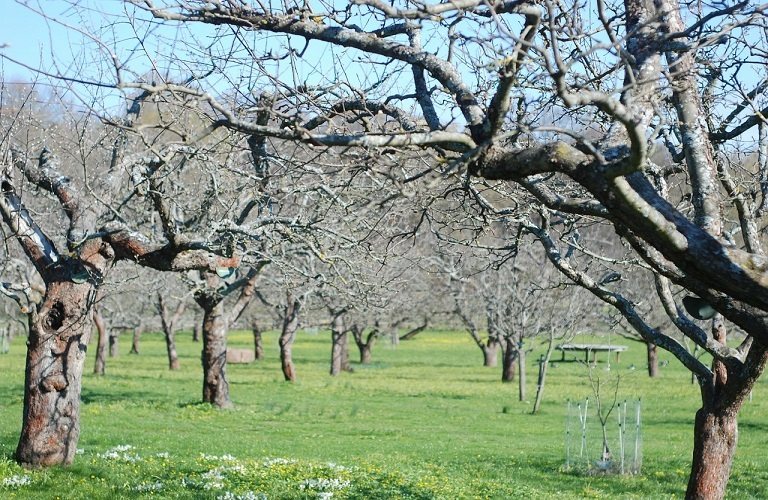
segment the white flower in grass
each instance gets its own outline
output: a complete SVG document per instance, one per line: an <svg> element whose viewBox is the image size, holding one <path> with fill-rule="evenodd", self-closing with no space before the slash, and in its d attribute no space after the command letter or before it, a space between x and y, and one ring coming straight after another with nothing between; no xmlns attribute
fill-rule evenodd
<svg viewBox="0 0 768 500"><path fill-rule="evenodd" d="M319 478L321 479L308 479L303 481L299 486L302 491L309 490L323 492L331 492L340 490L348 487L351 485L350 481L337 478L329 479Z"/></svg>
<svg viewBox="0 0 768 500"><path fill-rule="evenodd" d="M231 455L227 454L220 456L211 455L207 455L203 453L201 453L201 458L205 460L212 461L236 461L237 459Z"/></svg>
<svg viewBox="0 0 768 500"><path fill-rule="evenodd" d="M156 453L155 457L167 459L170 457L168 452L167 452Z"/></svg>
<svg viewBox="0 0 768 500"><path fill-rule="evenodd" d="M97 453L97 457L102 459L117 460L134 463L134 462L141 461L141 457L137 454L129 454L125 452L134 448L133 446L129 445L119 445L101 454Z"/></svg>
<svg viewBox="0 0 768 500"><path fill-rule="evenodd" d="M225 494L217 497L217 500L267 500L267 496L265 494L261 493L256 494L252 492L248 492L244 494L234 494L230 492L226 492Z"/></svg>
<svg viewBox="0 0 768 500"><path fill-rule="evenodd" d="M140 492L147 491L160 491L163 487L163 483L159 481L158 482L145 484L143 483L136 486L133 489Z"/></svg>
<svg viewBox="0 0 768 500"><path fill-rule="evenodd" d="M85 453L85 450L83 449L78 449L80 448L76 449L76 453L77 455L81 455Z"/></svg>
<svg viewBox="0 0 768 500"><path fill-rule="evenodd" d="M295 460L290 460L282 458L275 458L273 459L266 459L262 464L262 466L267 467L271 467L274 465L283 465L292 464L296 462Z"/></svg>
<svg viewBox="0 0 768 500"><path fill-rule="evenodd" d="M31 483L31 478L27 475L21 476L15 475L11 477L3 478L2 483L3 486L11 488L17 488Z"/></svg>

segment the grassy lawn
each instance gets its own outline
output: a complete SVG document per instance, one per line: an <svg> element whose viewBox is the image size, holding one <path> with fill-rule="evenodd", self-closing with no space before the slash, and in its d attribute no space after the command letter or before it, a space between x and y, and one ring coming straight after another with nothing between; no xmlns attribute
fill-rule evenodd
<svg viewBox="0 0 768 500"><path fill-rule="evenodd" d="M500 383L500 368L482 368L482 355L466 334L431 330L395 348L382 342L374 347L374 363L332 379L329 375L330 334L299 334L293 351L299 379L294 385L282 381L275 333L264 334L266 361L248 365L229 365L228 373L235 410L221 412L201 403L200 345L191 342L189 333L178 336L181 371L169 373L162 336L147 334L142 339L140 356L128 355L129 337L121 339L123 354L108 360L106 377L91 376L92 357L88 361L83 387L81 451L72 467L24 472L10 459L17 441L22 411L24 342L16 338L9 353L0 357L0 498L349 498L614 498L667 498L684 496L691 453L693 417L700 397L687 372L665 352L660 359L668 362L658 379L649 379L644 370L644 346L620 338L612 341L631 346L607 372L604 353L594 373L603 378L621 375L618 399L642 400L643 469L638 476L601 475L565 469L566 402L592 397L586 365L554 356L541 413L530 415L535 391L537 352L528 358L528 403L517 402L517 385ZM764 381L760 382L740 416L740 441L728 494L731 498L768 498L768 405ZM252 347L249 332L232 332L229 342L232 347ZM612 401L613 388L604 390L605 401ZM580 444L572 437L571 459Z"/></svg>

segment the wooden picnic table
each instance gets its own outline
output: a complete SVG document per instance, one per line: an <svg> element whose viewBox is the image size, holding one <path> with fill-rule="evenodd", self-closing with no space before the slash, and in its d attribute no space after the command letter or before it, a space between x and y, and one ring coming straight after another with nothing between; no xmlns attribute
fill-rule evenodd
<svg viewBox="0 0 768 500"><path fill-rule="evenodd" d="M593 359L593 363L596 363L596 357L598 352L616 352L616 363L620 362L620 353L627 350L628 346L624 345L604 344L561 344L556 346L556 349L562 351L562 360L565 360L565 356L566 352L579 351L585 352L585 361L589 363L589 356L592 352Z"/></svg>

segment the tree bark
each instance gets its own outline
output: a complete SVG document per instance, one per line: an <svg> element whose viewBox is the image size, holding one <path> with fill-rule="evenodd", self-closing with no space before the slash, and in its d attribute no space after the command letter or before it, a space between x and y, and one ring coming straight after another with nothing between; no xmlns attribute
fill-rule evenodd
<svg viewBox="0 0 768 500"><path fill-rule="evenodd" d="M110 335L108 336L109 342L109 357L119 357L119 332L110 332Z"/></svg>
<svg viewBox="0 0 768 500"><path fill-rule="evenodd" d="M155 305L161 320L161 324L165 338L169 363L169 370L174 371L179 370L179 361L177 351L175 345L175 335L176 327L180 319L186 308L185 300L181 300L177 305L176 311L171 315L166 302L161 292L158 292Z"/></svg>
<svg viewBox="0 0 768 500"><path fill-rule="evenodd" d="M262 332L258 325L254 322L251 326L254 340L255 358L258 362L264 359L263 348Z"/></svg>
<svg viewBox="0 0 768 500"><path fill-rule="evenodd" d="M170 331L164 335L165 337L169 362L169 371L178 371L180 368L178 356L177 351L175 345L175 331Z"/></svg>
<svg viewBox="0 0 768 500"><path fill-rule="evenodd" d="M195 342L200 342L201 336L201 328L202 322L197 315L196 316L192 331L192 341Z"/></svg>
<svg viewBox="0 0 768 500"><path fill-rule="evenodd" d="M506 345L504 350L502 372L502 382L506 383L510 383L515 380L516 364L519 354L519 349L517 343L513 340L507 337L505 340Z"/></svg>
<svg viewBox="0 0 768 500"><path fill-rule="evenodd" d="M343 342L345 339L345 332L342 313L333 313L331 327L332 345L330 375L333 376L337 376L342 372L343 358Z"/></svg>
<svg viewBox="0 0 768 500"><path fill-rule="evenodd" d="M204 307L203 324L203 341L202 360L204 376L203 387L203 402L211 403L215 408L229 409L234 407L229 395L229 386L226 375L227 324L224 314L224 306L222 300L214 300L213 303Z"/></svg>
<svg viewBox="0 0 768 500"><path fill-rule="evenodd" d="M349 332L345 330L342 336L341 343L342 350L341 353L341 371L352 373L354 370L351 365L350 358L349 336Z"/></svg>
<svg viewBox="0 0 768 500"><path fill-rule="evenodd" d="M372 360L372 348L379 334L379 323L377 322L374 328L367 336L365 340L363 338L363 333L365 327L361 328L354 323L351 328L354 340L360 352L360 364L370 364Z"/></svg>
<svg viewBox="0 0 768 500"><path fill-rule="evenodd" d="M296 381L296 376L292 358L292 347L296 332L298 329L299 321L300 301L289 291L287 294L287 300L284 313L283 324L279 342L281 357L282 370L286 381L292 382Z"/></svg>
<svg viewBox="0 0 768 500"><path fill-rule="evenodd" d="M658 347L654 344L650 343L646 343L647 348L647 352L648 370L649 377L657 377L659 373L658 358Z"/></svg>
<svg viewBox="0 0 768 500"><path fill-rule="evenodd" d="M532 412L534 414L538 412L543 395L547 372L550 360L555 347L554 340L555 342L554 336L550 336L550 339L546 353L540 360L539 369L539 375L536 396L534 406ZM521 378L525 378L522 375L523 371L521 367Z"/></svg>
<svg viewBox="0 0 768 500"><path fill-rule="evenodd" d="M525 350L519 347L518 351L519 381L519 401L523 402L526 401L526 382L527 384L526 376L525 361L526 357Z"/></svg>
<svg viewBox="0 0 768 500"><path fill-rule="evenodd" d="M94 309L93 318L97 331L97 346L94 364L94 374L99 375L105 375L107 352L108 334L105 322L101 315L95 307Z"/></svg>
<svg viewBox="0 0 768 500"><path fill-rule="evenodd" d="M484 357L484 367L496 367L498 363L498 359L499 343L496 339L489 338L487 344L482 349Z"/></svg>
<svg viewBox="0 0 768 500"><path fill-rule="evenodd" d="M113 264L114 253L98 239L85 242L80 251L81 261L63 259L56 264L60 267L46 278L46 290L42 302L29 313L29 333L25 375L25 392L21 436L14 456L19 464L28 468L38 468L56 465L70 465L74 459L80 432L80 409L81 383L88 341L93 327L93 300L101 280ZM78 274L83 262L88 265L91 279L76 284L71 277Z"/></svg>
<svg viewBox="0 0 768 500"><path fill-rule="evenodd" d="M738 429L736 413L732 411L719 412L713 409L708 404L696 412L694 432L694 444L692 470L689 480L686 498L691 499L720 499L724 497L738 438Z"/></svg>
<svg viewBox="0 0 768 500"><path fill-rule="evenodd" d="M133 332L131 349L129 354L134 354L138 355L139 353L140 338L142 331L141 327L136 327Z"/></svg>

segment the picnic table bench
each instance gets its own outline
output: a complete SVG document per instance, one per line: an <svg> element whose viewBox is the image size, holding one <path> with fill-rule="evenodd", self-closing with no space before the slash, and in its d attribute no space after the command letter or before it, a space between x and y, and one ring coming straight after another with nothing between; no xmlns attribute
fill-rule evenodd
<svg viewBox="0 0 768 500"><path fill-rule="evenodd" d="M593 359L593 363L596 363L596 359L597 353L601 351L610 353L615 351L617 364L620 360L620 353L627 350L628 346L624 345L602 344L561 344L556 346L556 349L562 351L562 360L565 360L565 356L566 352L582 351L585 352L585 361L589 362L590 353L592 353Z"/></svg>

